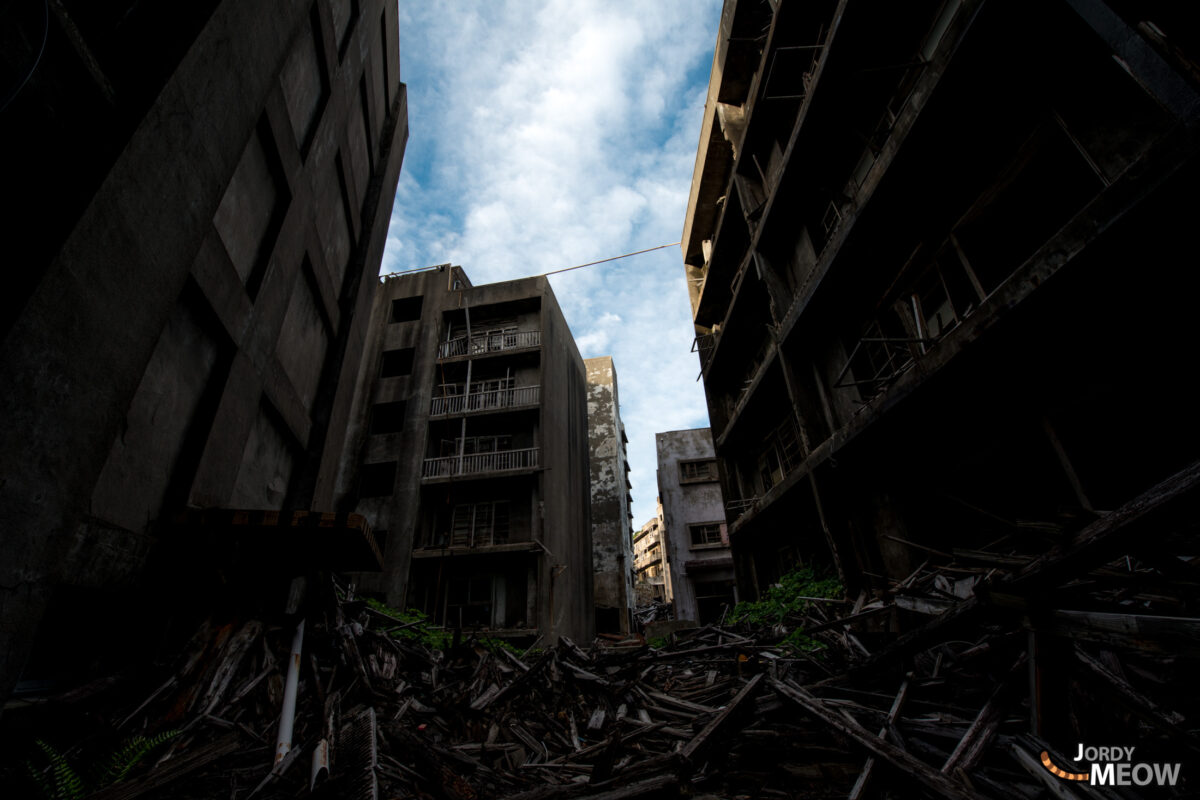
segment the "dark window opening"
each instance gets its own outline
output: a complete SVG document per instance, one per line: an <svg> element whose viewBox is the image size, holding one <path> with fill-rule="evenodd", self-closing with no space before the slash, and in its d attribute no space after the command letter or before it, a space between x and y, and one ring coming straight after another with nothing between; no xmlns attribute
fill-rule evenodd
<svg viewBox="0 0 1200 800"><path fill-rule="evenodd" d="M371 435L396 433L402 430L405 416L406 401L397 401L377 404L372 408L369 428Z"/></svg>
<svg viewBox="0 0 1200 800"><path fill-rule="evenodd" d="M423 304L423 296L415 296L392 300L390 322L395 323L414 321L419 320Z"/></svg>
<svg viewBox="0 0 1200 800"><path fill-rule="evenodd" d="M387 462L375 464L366 464L362 466L360 474L360 487L359 496L364 498L373 497L390 496L394 490L397 468L397 462Z"/></svg>
<svg viewBox="0 0 1200 800"><path fill-rule="evenodd" d="M722 544L721 529L721 524L717 522L688 525L692 544L694 546L699 546L718 545Z"/></svg>
<svg viewBox="0 0 1200 800"><path fill-rule="evenodd" d="M415 348L403 348L397 350L385 351L383 355L380 376L385 378L390 377L406 376L412 373Z"/></svg>

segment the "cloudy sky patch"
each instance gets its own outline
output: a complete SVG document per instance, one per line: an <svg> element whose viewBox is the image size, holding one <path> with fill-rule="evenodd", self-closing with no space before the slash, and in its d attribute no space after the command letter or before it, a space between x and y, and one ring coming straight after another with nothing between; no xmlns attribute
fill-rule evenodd
<svg viewBox="0 0 1200 800"><path fill-rule="evenodd" d="M381 272L452 262L463 266L474 284L519 278L672 242L680 239L720 10L720 0L654 0L640 3L593 0L512 0L508 2L429 2L400 4L401 72L408 86L410 134ZM708 425L696 354L690 353L692 331L680 250L675 247L551 277L555 292L584 358L612 355L617 369L622 414L629 440L636 526L655 513L655 432Z"/></svg>

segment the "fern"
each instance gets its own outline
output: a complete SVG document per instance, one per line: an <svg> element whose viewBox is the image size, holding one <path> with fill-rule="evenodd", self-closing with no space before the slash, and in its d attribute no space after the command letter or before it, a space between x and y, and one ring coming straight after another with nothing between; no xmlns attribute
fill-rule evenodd
<svg viewBox="0 0 1200 800"><path fill-rule="evenodd" d="M67 760L65 756L40 738L34 742L45 756L48 764L40 769L31 761L26 760L26 767L34 783L46 800L79 800L92 791L123 781L148 753L180 734L179 730L169 730L150 737L135 735L126 740L104 760L102 768L87 771L98 776L94 781L84 782L79 773Z"/></svg>
<svg viewBox="0 0 1200 800"><path fill-rule="evenodd" d="M51 800L78 800L85 795L84 783L65 757L45 741L38 739L35 743L46 756L49 763L48 770L53 780L52 788L45 774L46 770L33 771L35 781L43 790Z"/></svg>
<svg viewBox="0 0 1200 800"><path fill-rule="evenodd" d="M95 784L96 788L101 788L123 781L148 753L178 735L180 730L168 730L150 737L135 735L126 740L108 758Z"/></svg>

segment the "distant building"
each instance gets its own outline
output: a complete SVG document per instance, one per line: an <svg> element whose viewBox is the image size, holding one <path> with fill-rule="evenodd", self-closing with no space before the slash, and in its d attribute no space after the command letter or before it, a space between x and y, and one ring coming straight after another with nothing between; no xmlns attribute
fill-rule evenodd
<svg viewBox="0 0 1200 800"><path fill-rule="evenodd" d="M646 522L634 535L633 545L634 549L636 605L641 606L656 602L671 603L673 599L666 539L662 518L662 507L660 502L657 507L658 514Z"/></svg>
<svg viewBox="0 0 1200 800"><path fill-rule="evenodd" d="M17 79L2 114L9 246L0 359L6 381L0 412L0 702L22 672L41 679L103 659L132 657L119 629L142 631L131 616L188 599L135 594L158 544L180 541L173 520L186 509L333 509L332 469L340 456L360 350L407 136L406 92L400 80L396 3L379 0L331 0L285 5L206 0L198 3L51 4L6 12L3 57Z"/></svg>
<svg viewBox="0 0 1200 800"><path fill-rule="evenodd" d="M559 634L589 641L594 631L586 377L583 363L547 278L538 277L473 287L462 268L447 266L384 278L371 315L337 490L344 510L355 510L369 518L383 547L384 573L359 575L360 587L394 605L421 609L440 624L553 642Z"/></svg>
<svg viewBox="0 0 1200 800"><path fill-rule="evenodd" d="M837 567L852 597L862 588L882 591L939 554L1006 548L1007 539L1056 530L1040 542L1046 548L1106 510L1115 510L1200 457L1200 419L1162 391L1193 357L1195 306L1190 279L1200 172L1200 54L1194 15L1181 4L1093 0L1010 3L954 2L861 4L725 0L682 243L707 402L728 505L729 533L742 592L755 597L800 561Z"/></svg>
<svg viewBox="0 0 1200 800"><path fill-rule="evenodd" d="M585 360L588 385L588 428L590 448L591 519L596 627L597 632L630 633L632 620L631 616L634 605L633 578L632 523L630 469L626 450L628 442L620 415L616 371L611 357L605 356Z"/></svg>
<svg viewBox="0 0 1200 800"><path fill-rule="evenodd" d="M736 603L733 566L724 517L724 505L710 430L706 428L657 433L658 480L662 525L665 536L665 551L668 555L675 619L693 621L702 624L718 621L726 608Z"/></svg>

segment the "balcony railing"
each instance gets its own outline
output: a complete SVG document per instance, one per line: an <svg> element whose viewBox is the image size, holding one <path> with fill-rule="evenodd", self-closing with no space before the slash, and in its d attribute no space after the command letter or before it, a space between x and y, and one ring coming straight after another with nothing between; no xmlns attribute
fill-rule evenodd
<svg viewBox="0 0 1200 800"><path fill-rule="evenodd" d="M538 467L539 449L534 447L521 449L457 455L425 459L422 478L434 478L528 469Z"/></svg>
<svg viewBox="0 0 1200 800"><path fill-rule="evenodd" d="M726 507L730 522L735 521L755 505L759 498L753 497L751 498L731 500L726 503Z"/></svg>
<svg viewBox="0 0 1200 800"><path fill-rule="evenodd" d="M462 413L537 405L540 401L540 385L534 385L472 393L464 395L455 395L433 398L430 413L431 417Z"/></svg>
<svg viewBox="0 0 1200 800"><path fill-rule="evenodd" d="M438 358L442 359L470 355L474 355L541 346L541 330L486 333L469 337L463 336L443 342L439 345Z"/></svg>

